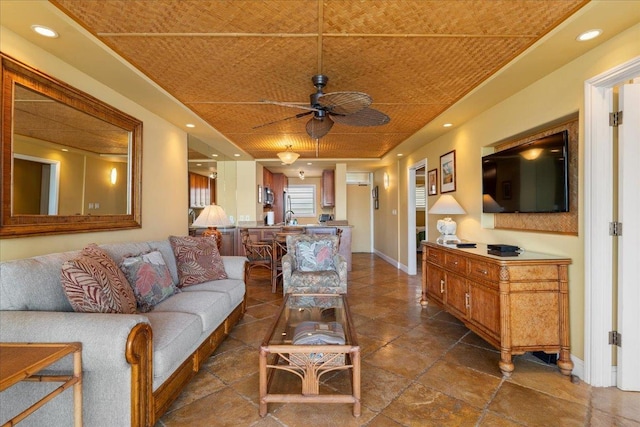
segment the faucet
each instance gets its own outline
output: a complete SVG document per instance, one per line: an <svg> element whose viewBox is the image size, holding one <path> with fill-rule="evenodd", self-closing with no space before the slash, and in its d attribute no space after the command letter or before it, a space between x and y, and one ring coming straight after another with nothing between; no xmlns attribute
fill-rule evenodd
<svg viewBox="0 0 640 427"><path fill-rule="evenodd" d="M292 215L296 214L291 210L287 210L284 215L285 224L287 225L291 225L292 219Z"/></svg>

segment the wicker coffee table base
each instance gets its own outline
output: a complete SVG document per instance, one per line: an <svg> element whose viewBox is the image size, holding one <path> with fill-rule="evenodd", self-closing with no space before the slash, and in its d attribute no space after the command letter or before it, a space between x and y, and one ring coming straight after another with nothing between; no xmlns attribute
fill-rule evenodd
<svg viewBox="0 0 640 427"><path fill-rule="evenodd" d="M270 346L261 346L259 358L260 390L259 415L263 418L267 413L267 405L274 402L289 403L353 403L353 417L359 417L361 413L360 391L360 347L347 345L272 345ZM350 369L351 373L352 395L329 394L325 395L319 395L319 387L322 376L328 372ZM301 394L275 394L269 393L270 384L277 369L298 376L301 380ZM269 363L268 358L273 359L273 363Z"/></svg>

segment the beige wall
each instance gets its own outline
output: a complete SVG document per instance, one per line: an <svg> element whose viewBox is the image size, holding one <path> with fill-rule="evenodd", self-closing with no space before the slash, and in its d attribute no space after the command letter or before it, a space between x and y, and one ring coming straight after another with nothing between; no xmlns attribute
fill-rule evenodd
<svg viewBox="0 0 640 427"><path fill-rule="evenodd" d="M399 260L399 243L400 239L399 228L400 227L399 194L407 194L407 188L403 190L399 188L399 181L398 172L399 162L391 166L379 170L374 173L374 182L373 186L378 188L379 209L374 209L374 251L379 254L394 260ZM384 187L384 175L386 172L389 176L389 186L386 190ZM406 242L406 223L402 241ZM406 207L405 209L405 219L406 217Z"/></svg>
<svg viewBox="0 0 640 427"><path fill-rule="evenodd" d="M2 28L0 40L0 49L5 53L63 81L67 82L97 98L143 121L142 210L142 228L124 231L70 234L63 235L7 239L0 240L0 260L6 260L80 248L91 242L103 243L125 241L140 241L165 238L172 234L186 234L188 221L187 212L188 200L187 187L187 134L181 130L98 82L92 79L85 74Z"/></svg>
<svg viewBox="0 0 640 427"><path fill-rule="evenodd" d="M371 232L371 210L372 206L371 185L362 186L358 185L346 185L347 203L347 218L349 225L353 226L352 231L352 252L371 252L372 245Z"/></svg>
<svg viewBox="0 0 640 427"><path fill-rule="evenodd" d="M583 168L583 128L584 81L631 59L640 55L640 24L559 69L466 123L456 126L453 130L401 160L398 172L392 168L376 171L376 184L381 186L382 174L385 170L392 173L392 191L394 183L400 182L399 194L407 194L407 167L427 158L427 170L439 166L439 156L456 149L457 183L457 192L451 193L467 211L467 215L457 217L458 236L463 239L477 242L514 244L526 250L568 256L573 262L569 271L571 339L571 353L580 358L584 358L584 275ZM580 224L578 236L490 229L482 225L481 200L481 158L483 148L499 141L577 112L580 117L580 153L579 212ZM393 230L396 223L402 241L406 243L407 229L407 214L406 197L400 197L399 217L393 218L385 204L393 202L381 200L381 210L376 212L375 221L376 234L375 249L393 257L393 242L386 230ZM439 216L430 215L428 225L430 241L437 237L435 223ZM407 265L407 244L400 243L398 259L402 265ZM429 207L436 201L437 196L428 197Z"/></svg>

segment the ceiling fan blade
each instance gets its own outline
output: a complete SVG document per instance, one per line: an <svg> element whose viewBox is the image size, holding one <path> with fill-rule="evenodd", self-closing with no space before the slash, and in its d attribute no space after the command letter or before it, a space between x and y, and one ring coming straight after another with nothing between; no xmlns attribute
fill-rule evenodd
<svg viewBox="0 0 640 427"><path fill-rule="evenodd" d="M293 119L297 119L308 115L313 114L313 111L306 111L308 112L300 113L296 115L281 119L273 121L259 125L253 127L252 129L256 129L267 126L277 123Z"/></svg>
<svg viewBox="0 0 640 427"><path fill-rule="evenodd" d="M365 108L350 115L338 115L332 114L331 116L335 122L345 125L354 126L376 126L383 125L389 122L390 120L389 116L373 108Z"/></svg>
<svg viewBox="0 0 640 427"><path fill-rule="evenodd" d="M261 102L269 104L277 105L286 107L302 109L315 112L320 111L319 109L312 107L308 105L297 104L291 103L283 102L268 100L261 100Z"/></svg>
<svg viewBox="0 0 640 427"><path fill-rule="evenodd" d="M318 104L331 113L345 115L352 114L363 109L368 107L372 103L372 99L368 94L360 92L333 92L318 96Z"/></svg>
<svg viewBox="0 0 640 427"><path fill-rule="evenodd" d="M306 130L308 134L311 138L318 139L323 137L329 132L332 127L334 123L332 119L326 116L322 118L312 118L307 122L306 126Z"/></svg>

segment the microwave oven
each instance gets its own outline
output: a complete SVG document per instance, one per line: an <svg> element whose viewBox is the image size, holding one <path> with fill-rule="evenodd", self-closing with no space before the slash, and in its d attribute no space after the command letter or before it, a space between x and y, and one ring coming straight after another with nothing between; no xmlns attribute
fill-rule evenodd
<svg viewBox="0 0 640 427"><path fill-rule="evenodd" d="M273 205L274 201L274 193L270 188L266 187L264 189L264 204L265 206L269 206Z"/></svg>
<svg viewBox="0 0 640 427"><path fill-rule="evenodd" d="M322 223L333 220L333 215L329 214L321 214L319 217L319 222Z"/></svg>

